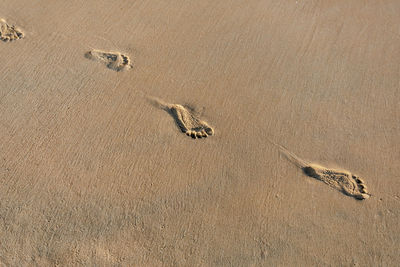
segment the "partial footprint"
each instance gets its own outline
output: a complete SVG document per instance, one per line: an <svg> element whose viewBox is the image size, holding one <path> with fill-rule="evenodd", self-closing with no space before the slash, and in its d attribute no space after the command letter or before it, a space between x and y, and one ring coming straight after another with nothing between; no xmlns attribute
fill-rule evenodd
<svg viewBox="0 0 400 267"><path fill-rule="evenodd" d="M156 99L152 99L153 103L165 110L174 118L177 125L184 134L185 132L187 136L190 136L195 139L198 138L205 138L214 134L213 128L209 126L206 122L199 119L197 115L190 109L181 105L177 104L168 104Z"/></svg>
<svg viewBox="0 0 400 267"><path fill-rule="evenodd" d="M116 71L126 70L127 69L132 68L129 57L119 52L107 52L99 50L91 50L85 54L86 57L90 59L101 63L105 65L109 68Z"/></svg>
<svg viewBox="0 0 400 267"><path fill-rule="evenodd" d="M298 157L283 147L271 141L275 145L279 147L281 151L290 161L303 170L304 174L308 176L319 180L338 190L347 195L359 200L367 199L371 196L368 192L363 180L350 172L345 170L337 170L328 168L315 164L310 163L303 160Z"/></svg>
<svg viewBox="0 0 400 267"><path fill-rule="evenodd" d="M19 28L12 25L7 24L5 20L4 19L0 19L0 40L1 40L5 42L12 41L20 39L24 37L24 34Z"/></svg>

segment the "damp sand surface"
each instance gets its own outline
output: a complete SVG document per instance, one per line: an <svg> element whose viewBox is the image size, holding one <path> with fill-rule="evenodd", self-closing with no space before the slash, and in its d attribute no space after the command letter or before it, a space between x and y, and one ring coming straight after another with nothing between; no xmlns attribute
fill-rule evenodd
<svg viewBox="0 0 400 267"><path fill-rule="evenodd" d="M400 2L393 0L382 2L370 0L294 1L247 0L243 1L52 1L2 0L0 6L1 29L4 39L0 44L0 265L11 266L96 266L396 266L400 260L400 184L399 179L400 119L400 30ZM287 159L293 154L299 161Z"/></svg>

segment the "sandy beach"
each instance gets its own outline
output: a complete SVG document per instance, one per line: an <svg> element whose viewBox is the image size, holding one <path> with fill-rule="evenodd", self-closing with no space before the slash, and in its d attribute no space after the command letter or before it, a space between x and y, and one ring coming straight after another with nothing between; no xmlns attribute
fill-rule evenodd
<svg viewBox="0 0 400 267"><path fill-rule="evenodd" d="M137 1L117 0L55 1L2 0L0 7L0 266L398 266L400 257L400 2L368 0L286 1L269 0Z"/></svg>

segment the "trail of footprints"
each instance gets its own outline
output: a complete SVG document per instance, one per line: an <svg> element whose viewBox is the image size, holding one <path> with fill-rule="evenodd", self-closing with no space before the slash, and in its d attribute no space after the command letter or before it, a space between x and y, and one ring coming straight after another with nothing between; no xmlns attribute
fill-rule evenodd
<svg viewBox="0 0 400 267"><path fill-rule="evenodd" d="M24 37L24 33L17 27L13 25L9 25L5 20L0 18L0 40L5 41L3 42L14 41L20 39Z"/></svg>
<svg viewBox="0 0 400 267"><path fill-rule="evenodd" d="M323 182L333 188L349 196L359 200L363 200L371 197L363 180L354 174L346 170L337 170L318 165L318 164L311 163L301 159L294 154L278 144L274 143L288 159L298 167L301 168L305 175L314 178Z"/></svg>
<svg viewBox="0 0 400 267"><path fill-rule="evenodd" d="M333 188L340 191L345 194L359 200L368 199L370 196L362 179L346 170L337 170L324 167L316 164L310 163L301 159L283 147L271 141L269 141L280 148L280 149L290 161L300 168L308 176L319 180ZM157 104L169 113L174 119L177 125L183 133L193 138L205 138L214 134L214 129L196 115L193 110L179 104L167 104L161 101L156 100ZM94 49L84 54L87 58L103 64L113 71L120 71L133 68L129 57L119 52L108 52ZM0 40L5 42L17 40L24 37L24 33L16 26L7 24L5 20L0 18Z"/></svg>

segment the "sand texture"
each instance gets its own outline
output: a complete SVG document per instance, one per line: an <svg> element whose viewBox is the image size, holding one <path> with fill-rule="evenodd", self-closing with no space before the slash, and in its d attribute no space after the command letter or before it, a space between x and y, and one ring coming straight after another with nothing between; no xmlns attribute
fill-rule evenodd
<svg viewBox="0 0 400 267"><path fill-rule="evenodd" d="M279 1L272 0L202 1L175 0L145 1L99 1L1 0L0 8L0 266L397 266L400 259L400 1L353 0Z"/></svg>

